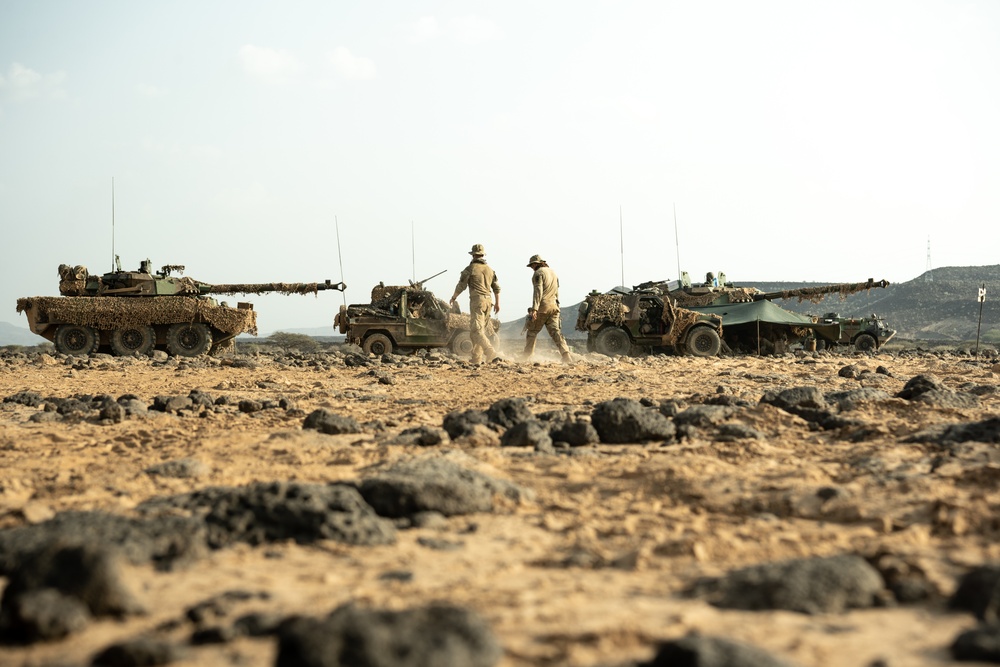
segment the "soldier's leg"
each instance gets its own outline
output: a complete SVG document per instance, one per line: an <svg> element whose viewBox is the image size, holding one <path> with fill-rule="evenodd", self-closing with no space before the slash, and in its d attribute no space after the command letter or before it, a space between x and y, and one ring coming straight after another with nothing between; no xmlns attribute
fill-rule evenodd
<svg viewBox="0 0 1000 667"><path fill-rule="evenodd" d="M561 331L561 319L560 312L557 311L546 318L545 325L546 329L558 348L563 359L566 360L570 353L568 345Z"/></svg>
<svg viewBox="0 0 1000 667"><path fill-rule="evenodd" d="M497 355L488 338L484 333L487 329L488 325L490 304L486 303L479 309L475 312L470 314L470 329L471 339L474 346L473 353L473 363L477 363L482 360L490 361Z"/></svg>
<svg viewBox="0 0 1000 667"><path fill-rule="evenodd" d="M526 360L533 355L537 337L543 326L543 318L539 316L533 320L529 320L526 331L526 339L523 356Z"/></svg>

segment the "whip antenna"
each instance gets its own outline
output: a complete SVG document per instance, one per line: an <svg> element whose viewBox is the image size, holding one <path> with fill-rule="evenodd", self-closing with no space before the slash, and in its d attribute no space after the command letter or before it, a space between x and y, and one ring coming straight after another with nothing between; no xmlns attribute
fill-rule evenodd
<svg viewBox="0 0 1000 667"><path fill-rule="evenodd" d="M114 181L114 177L112 177L112 265L111 272L115 271L115 204Z"/></svg>
<svg viewBox="0 0 1000 667"><path fill-rule="evenodd" d="M677 259L677 277L679 281L681 277L681 268L679 250L679 241L678 226L676 212L676 205L674 202L673 208L675 228L675 244Z"/></svg>
<svg viewBox="0 0 1000 667"><path fill-rule="evenodd" d="M339 233L339 223L335 215L335 227L337 240L338 258L340 269L341 284L344 285L344 279L343 266ZM345 307L346 305L346 290L341 290Z"/></svg>
<svg viewBox="0 0 1000 667"><path fill-rule="evenodd" d="M620 205L620 246L621 268L621 286L625 288L624 273L624 256L623 233L623 227L622 208Z"/></svg>

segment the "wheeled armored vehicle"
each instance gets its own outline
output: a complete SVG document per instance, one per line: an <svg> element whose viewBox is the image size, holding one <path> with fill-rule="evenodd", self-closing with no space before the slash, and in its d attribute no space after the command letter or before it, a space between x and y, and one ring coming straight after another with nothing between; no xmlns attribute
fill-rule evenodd
<svg viewBox="0 0 1000 667"><path fill-rule="evenodd" d="M611 356L628 355L644 347L668 349L679 353L705 357L717 356L721 350L722 319L714 315L700 313L678 306L673 299L656 285L649 285L624 293L601 294L595 291L590 293L580 305L575 329L587 332L587 350Z"/></svg>
<svg viewBox="0 0 1000 667"><path fill-rule="evenodd" d="M437 297L423 286L428 279L403 286L388 286L381 282L372 289L370 303L342 306L335 319L335 327L346 336L346 342L357 344L368 354L380 355L400 351L435 348L447 348L459 355L470 355L473 348L470 331L470 316ZM500 321L492 319L489 336L495 344L498 338Z"/></svg>
<svg viewBox="0 0 1000 667"><path fill-rule="evenodd" d="M171 355L190 357L226 348L239 333L256 334L256 314L251 303L238 303L234 309L208 295L277 292L288 294L314 294L322 290L344 290L344 283L282 283L210 284L170 274L183 272L184 265L167 265L154 274L147 258L137 271L122 271L119 263L115 271L98 276L90 274L85 266L59 265L60 297L30 297L17 299L17 311L26 315L31 331L53 342L57 351L64 354L84 356L105 348L117 356L148 355L156 348L164 348Z"/></svg>

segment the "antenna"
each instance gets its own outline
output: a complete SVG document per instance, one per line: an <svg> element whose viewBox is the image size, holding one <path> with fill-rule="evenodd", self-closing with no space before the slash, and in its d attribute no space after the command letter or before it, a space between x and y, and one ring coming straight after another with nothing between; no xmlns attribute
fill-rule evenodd
<svg viewBox="0 0 1000 667"><path fill-rule="evenodd" d="M411 219L411 251L412 273L412 278L414 282L416 281L415 274L415 241L414 224Z"/></svg>
<svg viewBox="0 0 1000 667"><path fill-rule="evenodd" d="M115 271L115 260L116 256L115 251L115 202L114 181L114 177L112 177L112 265L111 272Z"/></svg>
<svg viewBox="0 0 1000 667"><path fill-rule="evenodd" d="M924 277L926 282L933 282L931 258L930 243L930 236L928 236L927 247L926 264L926 268Z"/></svg>
<svg viewBox="0 0 1000 667"><path fill-rule="evenodd" d="M621 267L621 286L624 287L625 286L624 275L624 256L623 233L623 227L622 208L620 204L620 245Z"/></svg>
<svg viewBox="0 0 1000 667"><path fill-rule="evenodd" d="M339 233L339 223L335 215L335 227L337 240L338 256L338 261L340 266L341 284L344 284L343 262L342 263L341 247ZM346 305L346 290L341 290L341 291L345 307Z"/></svg>
<svg viewBox="0 0 1000 667"><path fill-rule="evenodd" d="M676 205L674 202L673 207L675 230L675 245L677 257L677 275L679 281L681 277L681 267L679 249L679 239L678 226L676 212Z"/></svg>

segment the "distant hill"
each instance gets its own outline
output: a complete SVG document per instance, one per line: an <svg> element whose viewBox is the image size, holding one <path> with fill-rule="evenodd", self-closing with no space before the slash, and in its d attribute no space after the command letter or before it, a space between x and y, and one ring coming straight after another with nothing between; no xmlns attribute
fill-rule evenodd
<svg viewBox="0 0 1000 667"><path fill-rule="evenodd" d="M0 346L10 345L34 346L47 342L45 339L33 333L26 327L20 327L7 322L0 322Z"/></svg>

